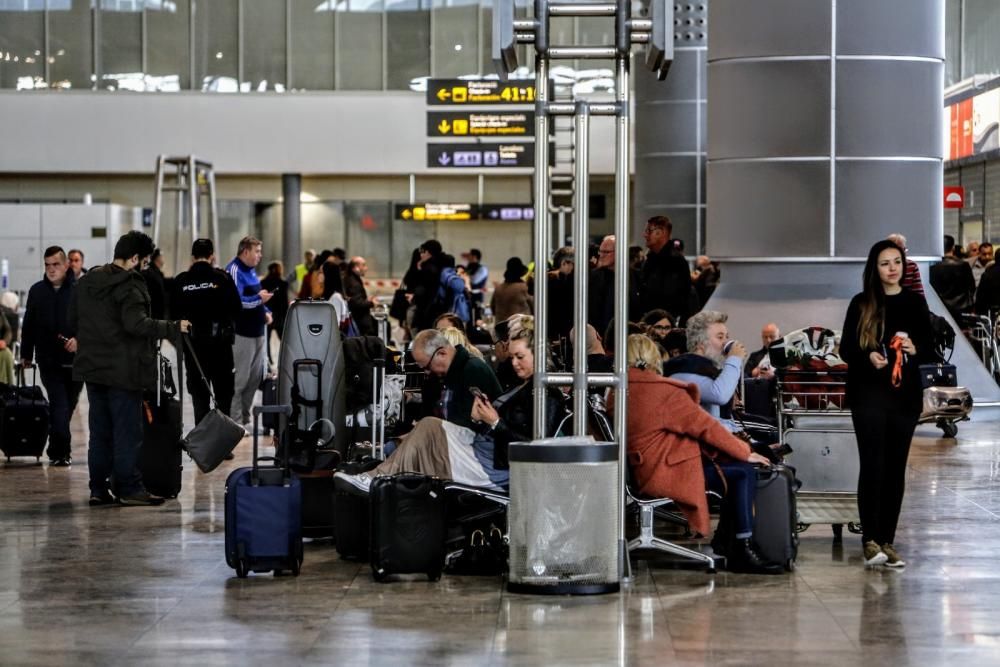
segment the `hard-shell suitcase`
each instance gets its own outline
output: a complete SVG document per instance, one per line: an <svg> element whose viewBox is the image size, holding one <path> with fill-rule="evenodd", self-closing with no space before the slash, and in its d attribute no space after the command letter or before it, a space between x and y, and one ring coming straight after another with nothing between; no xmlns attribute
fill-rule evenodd
<svg viewBox="0 0 1000 667"><path fill-rule="evenodd" d="M333 478L334 470L319 470L308 473L297 473L302 489L302 531L304 537L315 538L329 538L334 536L334 501Z"/></svg>
<svg viewBox="0 0 1000 667"><path fill-rule="evenodd" d="M225 495L225 547L227 564L236 570L238 577L245 578L249 572L260 572L289 570L298 576L303 559L302 524L302 489L298 479L290 471L286 456L279 466L273 457L259 457L258 452L258 438L255 427L252 466L235 469L227 479ZM255 422L262 412L273 411L287 417L292 412L289 405L275 406L254 406ZM271 460L274 465L263 467L259 462Z"/></svg>
<svg viewBox="0 0 1000 667"><path fill-rule="evenodd" d="M8 461L13 457L33 457L39 460L43 453L47 442L49 426L49 405L37 383L36 376L31 386L25 386L23 369L21 369L17 386L0 384L0 448ZM37 376L37 368L34 375Z"/></svg>
<svg viewBox="0 0 1000 667"><path fill-rule="evenodd" d="M786 466L778 465L768 468L757 468L757 486L753 527L753 540L762 556L770 561L783 564L787 570L791 570L797 556L798 540L796 532L797 519L796 496L798 483L793 470Z"/></svg>
<svg viewBox="0 0 1000 667"><path fill-rule="evenodd" d="M270 376L266 376L260 386L262 394L262 404L267 406L278 405L278 384L276 378ZM266 434L277 428L278 419L276 414L272 413L264 413L261 418L261 424Z"/></svg>
<svg viewBox="0 0 1000 667"><path fill-rule="evenodd" d="M972 411L973 401L970 391L964 387L932 386L923 390L923 405L922 414L944 417L965 417Z"/></svg>
<svg viewBox="0 0 1000 667"><path fill-rule="evenodd" d="M441 480L429 476L409 473L374 478L370 488L371 537L370 562L375 580L380 582L395 574L425 573L430 581L439 580L444 566L447 532L447 510Z"/></svg>
<svg viewBox="0 0 1000 667"><path fill-rule="evenodd" d="M166 498L173 498L180 494L183 468L182 457L182 415L181 402L177 399L163 397L159 405L152 401L144 402L143 440L138 463L144 486L151 494Z"/></svg>
<svg viewBox="0 0 1000 667"><path fill-rule="evenodd" d="M342 558L350 560L367 560L369 552L369 496L349 483L334 478L333 520L335 545L338 553ZM337 470L352 475L370 471L382 462L369 456L360 460L342 463Z"/></svg>

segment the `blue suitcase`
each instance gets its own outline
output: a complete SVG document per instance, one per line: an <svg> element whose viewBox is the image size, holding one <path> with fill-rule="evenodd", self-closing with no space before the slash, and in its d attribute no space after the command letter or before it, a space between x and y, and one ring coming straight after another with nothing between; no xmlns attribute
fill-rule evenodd
<svg viewBox="0 0 1000 667"><path fill-rule="evenodd" d="M250 572L289 571L298 576L303 559L302 520L302 489L299 479L291 473L286 456L279 466L275 457L258 457L258 430L255 423L252 466L235 469L227 478L225 496L225 544L227 564L236 570L238 577L245 578ZM291 412L290 405L276 406L255 406L253 411L255 422L263 412L279 413L284 423ZM260 466L261 461L272 461L272 466Z"/></svg>

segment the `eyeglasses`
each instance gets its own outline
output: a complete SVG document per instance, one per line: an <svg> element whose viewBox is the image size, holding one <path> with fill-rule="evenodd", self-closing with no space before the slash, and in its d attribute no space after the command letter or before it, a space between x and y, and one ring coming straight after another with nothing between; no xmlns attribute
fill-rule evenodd
<svg viewBox="0 0 1000 667"><path fill-rule="evenodd" d="M418 365L425 373L430 371L430 367L435 357L438 353L444 349L443 347L437 347L434 351L429 357L426 365Z"/></svg>

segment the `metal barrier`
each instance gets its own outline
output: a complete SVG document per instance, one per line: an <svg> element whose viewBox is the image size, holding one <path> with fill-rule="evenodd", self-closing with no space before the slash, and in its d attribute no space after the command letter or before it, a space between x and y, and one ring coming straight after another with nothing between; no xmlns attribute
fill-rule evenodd
<svg viewBox="0 0 1000 667"><path fill-rule="evenodd" d="M177 193L176 219L173 226L174 236L174 274L186 269L188 254L181 245L181 229L190 230L190 245L198 238L208 237L217 243L219 238L214 171L212 164L192 156L180 157L169 157L161 154L157 159L153 219L153 239L155 246L160 247L160 235L163 224L163 196L165 192ZM208 217L205 221L206 230L202 232L201 201L203 195L208 201Z"/></svg>
<svg viewBox="0 0 1000 667"><path fill-rule="evenodd" d="M673 59L673 4L660 0L650 0L650 19L632 18L631 0L600 1L534 0L534 19L514 20L514 0L494 0L493 58L502 79L517 68L517 43L535 45L536 109L534 200L536 209L533 241L536 272L535 291L535 360L547 359L547 281L544 274L552 251L548 136L551 118L555 116L574 116L575 125L575 146L573 202L574 278L574 356L572 373L558 373L542 370L534 373L534 438L545 438L546 386L573 386L573 435L587 435L587 387L616 387L613 432L619 447L619 509L618 513L619 573L627 578L628 559L624 533L626 444L626 358L628 254L630 195L629 189L630 85L630 56L633 45L646 44L646 64L663 81ZM587 373L586 348L588 273L589 132L591 115L613 116L616 120L615 159L615 292L614 368L612 373ZM611 103L594 103L578 100L568 103L550 101L549 73L551 59L615 59L615 100ZM615 44L607 46L550 45L549 24L551 17L609 17L615 21Z"/></svg>

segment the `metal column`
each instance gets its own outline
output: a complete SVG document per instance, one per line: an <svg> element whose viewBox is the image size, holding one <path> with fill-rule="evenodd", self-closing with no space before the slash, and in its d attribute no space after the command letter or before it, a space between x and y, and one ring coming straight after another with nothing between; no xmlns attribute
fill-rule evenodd
<svg viewBox="0 0 1000 667"><path fill-rule="evenodd" d="M636 44L647 44L646 65L664 79L673 57L673 5L661 0L651 0L650 19L631 19L631 1L534 0L534 19L514 20L514 0L494 0L493 55L501 79L517 68L516 44L523 42L535 45L536 128L534 197L536 213L534 232L535 266L542 277L551 253L551 215L548 131L551 116L573 116L575 121L574 238L576 269L574 273L574 364L572 373L551 373L543 367L534 373L534 438L545 437L546 386L573 386L574 434L587 435L587 389L592 386L615 388L614 437L619 446L618 537L621 555L619 573L624 578L628 564L624 535L624 499L625 495L627 380L626 356L627 308L629 198L629 84L631 48ZM616 193L615 230L617 237L615 260L615 358L614 373L588 373L586 365L586 317L588 286L587 258L589 177L589 121L594 114L616 117ZM613 103L555 102L549 99L549 66L552 59L594 59L614 58L616 63L616 98ZM609 17L615 21L615 44L610 46L552 46L549 42L549 19L553 17ZM547 359L547 282L544 277L535 283L535 359Z"/></svg>

